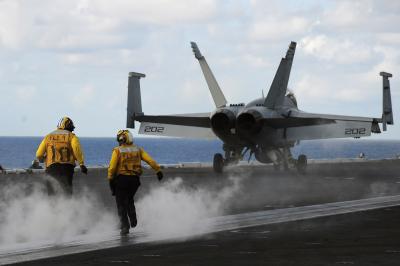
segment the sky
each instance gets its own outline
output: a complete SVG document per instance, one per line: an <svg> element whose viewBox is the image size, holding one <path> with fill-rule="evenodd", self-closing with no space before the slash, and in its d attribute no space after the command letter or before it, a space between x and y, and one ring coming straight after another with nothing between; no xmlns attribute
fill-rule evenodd
<svg viewBox="0 0 400 266"><path fill-rule="evenodd" d="M211 67L229 103L246 103L267 93L280 60L285 54L290 41L297 41L297 48L288 87L296 94L300 110L309 112L373 117L380 117L382 112L382 82L379 72L386 71L393 74L391 81L393 107L395 123L387 132L373 136L372 139L400 139L400 124L396 121L400 114L400 1L363 0L335 1L187 0L0 0L0 136L42 136L53 130L62 116L69 116L74 120L77 136L96 137L113 137L119 129L125 128L128 73L132 71L147 74L141 81L143 112L154 115L213 111L215 107L197 61L190 48L190 42L195 41Z"/></svg>

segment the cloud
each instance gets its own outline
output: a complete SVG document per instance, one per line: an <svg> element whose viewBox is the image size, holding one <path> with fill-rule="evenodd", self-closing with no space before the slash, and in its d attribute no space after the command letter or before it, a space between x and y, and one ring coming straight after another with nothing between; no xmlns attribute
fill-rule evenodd
<svg viewBox="0 0 400 266"><path fill-rule="evenodd" d="M38 5L36 1L8 0L0 2L0 44L8 48L35 47L41 49L97 49L101 47L113 47L125 44L127 37L124 33L130 28L136 28L140 34L140 27L150 28L151 26L164 27L183 24L197 23L209 19L214 15L217 6L214 0L197 1L193 0L180 0L172 1L156 0L142 1L116 0L111 3L105 0L82 0L78 1L44 0Z"/></svg>
<svg viewBox="0 0 400 266"><path fill-rule="evenodd" d="M327 9L322 20L323 23L331 27L344 28L352 28L364 24L368 21L369 17L372 13L372 1L337 1L333 8Z"/></svg>
<svg viewBox="0 0 400 266"><path fill-rule="evenodd" d="M20 87L19 86L16 90L16 95L19 100L23 102L26 102L31 101L36 94L37 90L34 86L28 85Z"/></svg>
<svg viewBox="0 0 400 266"><path fill-rule="evenodd" d="M370 95L369 90L366 89L357 77L350 79L346 76L340 77L340 86L338 84L336 76L330 76L322 77L309 74L302 77L299 81L294 84L293 90L298 98L301 99L298 101L306 105L311 103L328 104L332 104L332 101L337 101L337 103L350 102L361 102L366 100Z"/></svg>
<svg viewBox="0 0 400 266"><path fill-rule="evenodd" d="M322 60L335 62L339 64L351 64L363 62L370 60L373 56L373 49L365 44L361 43L355 43L347 39L339 39L331 38L325 35L318 35L314 36L307 36L301 40L302 50L305 54L311 55L316 57Z"/></svg>
<svg viewBox="0 0 400 266"><path fill-rule="evenodd" d="M20 45L20 43L24 35L24 31L22 28L22 20L19 11L19 5L17 1L0 1L0 46L13 49Z"/></svg>
<svg viewBox="0 0 400 266"><path fill-rule="evenodd" d="M259 41L272 40L293 39L293 37L297 35L301 35L307 33L313 25L312 21L305 17L298 16L286 17L281 17L270 17L265 19L259 20L254 22L250 28L249 33L249 37L253 40Z"/></svg>
<svg viewBox="0 0 400 266"><path fill-rule="evenodd" d="M179 91L178 99L181 101L185 102L186 105L193 105L200 106L198 107L204 106L204 102L208 102L212 101L210 94L207 87L206 86L205 82L200 84L194 81L188 80L186 80L183 85L182 89L180 90Z"/></svg>
<svg viewBox="0 0 400 266"><path fill-rule="evenodd" d="M321 28L332 32L341 33L349 33L353 36L356 36L350 33L357 32L358 37L362 33L368 33L397 32L398 24L400 20L400 6L398 1L360 0L346 1L348 0L342 0L340 1L335 1L333 5L327 5L327 7L321 16Z"/></svg>
<svg viewBox="0 0 400 266"><path fill-rule="evenodd" d="M92 10L93 13L101 16L108 15L112 17L118 17L125 21L144 23L148 23L166 26L178 23L187 23L204 21L204 20L209 19L216 10L216 1L212 0L197 1L195 0L181 0L169 1L159 0L137 1L115 0L111 6L107 0L97 0L93 1L87 1L87 7Z"/></svg>
<svg viewBox="0 0 400 266"><path fill-rule="evenodd" d="M75 107L79 108L80 109L84 107L89 103L91 102L95 95L95 90L91 85L87 85L87 86L82 87L78 93L74 96L72 100Z"/></svg>
<svg viewBox="0 0 400 266"><path fill-rule="evenodd" d="M261 88L269 88L280 59L284 54L290 40L298 40L298 47L289 85L296 91L300 105L305 101L310 108L323 104L330 107L333 112L343 109L343 113L351 113L352 105L347 103L361 99L373 103L381 93L379 72L383 70L394 73L392 88L398 87L396 70L400 68L400 56L397 51L400 43L400 4L395 1L379 1L375 0L286 2L253 0L249 1L183 0L170 1L162 0L115 0L112 4L107 0L0 0L0 87L4 99L17 102L13 110L17 118L30 109L35 116L44 114L42 109L33 104L34 95L40 93L40 97L60 113L71 113L83 121L88 121L97 115L105 117L110 123L110 128L118 128L124 123L127 75L129 71L143 72L148 76L141 80L143 105L146 113L159 114L211 111L214 106L198 64L194 61L188 42L194 40L198 42L210 64L229 102L248 102L260 96ZM18 134L35 135L39 132L35 128L25 127L23 132L5 115L1 118L8 123L6 135ZM114 134L114 130L103 128L81 129L87 135L105 135ZM61 103L53 99L61 94L70 99ZM89 104L96 103L103 107L95 110ZM393 88L393 103L397 102L396 92ZM51 121L53 114L46 114L46 121ZM7 107L3 106L0 113L6 113Z"/></svg>
<svg viewBox="0 0 400 266"><path fill-rule="evenodd" d="M399 46L400 44L400 33L386 32L385 33L381 33L377 34L377 41L387 45Z"/></svg>

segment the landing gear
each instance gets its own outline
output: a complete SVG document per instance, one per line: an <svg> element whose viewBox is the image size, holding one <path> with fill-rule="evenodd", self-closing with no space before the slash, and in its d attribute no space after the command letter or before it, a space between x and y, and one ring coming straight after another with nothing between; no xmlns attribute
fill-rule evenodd
<svg viewBox="0 0 400 266"><path fill-rule="evenodd" d="M243 149L242 147L237 147L225 146L224 144L223 148L225 152L225 159L222 154L218 153L214 155L213 164L213 166L214 172L218 173L222 173L223 171L224 166L231 165L236 165L243 157L242 153L241 153Z"/></svg>
<svg viewBox="0 0 400 266"><path fill-rule="evenodd" d="M224 164L224 160L222 154L218 153L214 155L213 164L213 168L216 173L222 173Z"/></svg>
<svg viewBox="0 0 400 266"><path fill-rule="evenodd" d="M307 164L307 159L306 155L302 154L300 156L299 154L296 165L298 173L303 174L307 173L306 172Z"/></svg>

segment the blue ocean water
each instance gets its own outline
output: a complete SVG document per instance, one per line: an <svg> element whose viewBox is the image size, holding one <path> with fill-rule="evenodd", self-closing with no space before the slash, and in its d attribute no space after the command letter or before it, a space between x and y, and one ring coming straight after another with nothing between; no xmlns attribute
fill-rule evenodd
<svg viewBox="0 0 400 266"><path fill-rule="evenodd" d="M291 150L295 157L302 153L306 154L308 158L319 159L348 158L355 158L362 152L369 158L373 159L388 158L394 158L400 154L400 141L394 140L385 140L336 139L328 140L303 141ZM215 153L222 152L222 143L217 140L180 139L172 138L136 138L135 143L143 148L158 162L164 164L170 164L182 162L211 162ZM42 139L41 137L0 137L0 164L6 168L25 168L29 167L35 155L36 150ZM114 138L89 138L81 137L80 141L84 152L86 164L90 166L97 165L107 165L110 159L112 149L118 144Z"/></svg>

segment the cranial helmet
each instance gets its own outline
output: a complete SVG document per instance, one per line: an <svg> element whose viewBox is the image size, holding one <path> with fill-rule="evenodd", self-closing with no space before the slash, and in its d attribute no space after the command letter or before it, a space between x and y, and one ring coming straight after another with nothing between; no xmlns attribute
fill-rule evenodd
<svg viewBox="0 0 400 266"><path fill-rule="evenodd" d="M75 127L73 121L68 117L65 117L61 118L57 126L57 129L67 130L72 132L73 131Z"/></svg>
<svg viewBox="0 0 400 266"><path fill-rule="evenodd" d="M130 131L128 130L119 130L117 134L117 141L121 144L132 144L133 142L133 137Z"/></svg>

